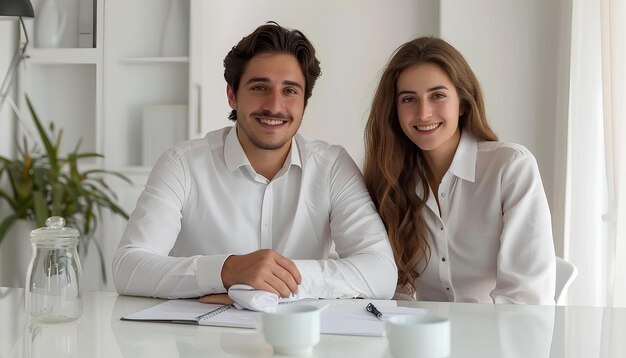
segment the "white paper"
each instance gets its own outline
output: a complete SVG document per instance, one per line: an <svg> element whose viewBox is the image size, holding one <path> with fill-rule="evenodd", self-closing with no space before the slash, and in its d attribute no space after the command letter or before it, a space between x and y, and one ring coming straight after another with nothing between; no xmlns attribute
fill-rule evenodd
<svg viewBox="0 0 626 358"><path fill-rule="evenodd" d="M314 299L306 299L282 304L305 304L323 307L321 314L321 334L367 336L383 336L385 332L385 323L366 310L365 306L370 302L377 306L378 310L383 313L383 317L401 314L425 314L428 310L421 308L398 307L396 301L356 299L320 300ZM248 310L229 309L211 317L197 318L224 306L220 305L200 303L196 300L171 300L121 318L125 320L152 321L165 321L175 323L193 323L201 325L247 328L254 328L253 317L256 312Z"/></svg>

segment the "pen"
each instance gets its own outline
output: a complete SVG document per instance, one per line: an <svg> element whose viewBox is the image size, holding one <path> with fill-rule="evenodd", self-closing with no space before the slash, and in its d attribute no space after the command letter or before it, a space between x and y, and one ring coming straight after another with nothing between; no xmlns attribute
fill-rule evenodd
<svg viewBox="0 0 626 358"><path fill-rule="evenodd" d="M376 316L377 318L382 320L382 315L383 315L372 303L368 303L367 307L366 305L366 309L369 313L370 312Z"/></svg>

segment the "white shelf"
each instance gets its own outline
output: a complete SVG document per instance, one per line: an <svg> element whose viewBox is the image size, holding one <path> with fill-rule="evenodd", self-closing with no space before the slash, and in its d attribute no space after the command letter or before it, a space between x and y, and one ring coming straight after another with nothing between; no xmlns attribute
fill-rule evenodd
<svg viewBox="0 0 626 358"><path fill-rule="evenodd" d="M95 48L32 48L27 51L28 61L37 64L95 64L99 62L99 50Z"/></svg>
<svg viewBox="0 0 626 358"><path fill-rule="evenodd" d="M119 60L119 64L136 64L140 65L147 64L189 64L189 57L133 57L131 58L124 58Z"/></svg>

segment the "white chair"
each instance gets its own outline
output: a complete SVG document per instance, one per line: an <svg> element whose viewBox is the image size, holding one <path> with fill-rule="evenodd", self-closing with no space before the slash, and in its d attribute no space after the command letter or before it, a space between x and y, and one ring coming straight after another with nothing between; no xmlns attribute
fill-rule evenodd
<svg viewBox="0 0 626 358"><path fill-rule="evenodd" d="M576 277L578 273L577 269L574 265L560 257L556 256L556 280L555 299L555 303L558 305L561 298L562 298L563 294Z"/></svg>

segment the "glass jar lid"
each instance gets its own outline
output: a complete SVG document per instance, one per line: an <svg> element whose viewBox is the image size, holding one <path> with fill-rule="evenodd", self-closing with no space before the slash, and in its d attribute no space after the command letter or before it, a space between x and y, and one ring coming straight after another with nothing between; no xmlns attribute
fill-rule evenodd
<svg viewBox="0 0 626 358"><path fill-rule="evenodd" d="M30 236L32 241L33 240L62 239L77 239L80 234L78 230L70 227L65 227L66 222L63 217L53 216L46 219L45 223L46 227L42 227L31 231Z"/></svg>

